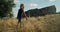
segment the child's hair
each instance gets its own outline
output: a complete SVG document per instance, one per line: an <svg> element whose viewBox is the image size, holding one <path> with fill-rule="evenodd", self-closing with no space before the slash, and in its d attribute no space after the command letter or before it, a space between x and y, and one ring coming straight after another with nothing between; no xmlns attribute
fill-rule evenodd
<svg viewBox="0 0 60 32"><path fill-rule="evenodd" d="M24 4L21 4L20 7L24 6Z"/></svg>

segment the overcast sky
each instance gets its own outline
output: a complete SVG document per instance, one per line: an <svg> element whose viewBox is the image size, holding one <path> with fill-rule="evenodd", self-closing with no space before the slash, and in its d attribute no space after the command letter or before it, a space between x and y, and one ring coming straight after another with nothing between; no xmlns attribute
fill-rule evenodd
<svg viewBox="0 0 60 32"><path fill-rule="evenodd" d="M48 6L55 5L57 9L56 13L57 12L59 12L60 10L60 0L14 0L14 2L16 5L17 6L13 8L14 17L16 17L18 12L18 9L21 7L19 7L22 2L25 6L25 9L24 10L26 11L30 9L39 8L47 7Z"/></svg>

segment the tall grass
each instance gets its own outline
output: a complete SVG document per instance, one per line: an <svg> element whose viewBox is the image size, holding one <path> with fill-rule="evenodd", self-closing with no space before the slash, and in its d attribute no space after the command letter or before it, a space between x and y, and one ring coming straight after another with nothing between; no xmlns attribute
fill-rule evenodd
<svg viewBox="0 0 60 32"><path fill-rule="evenodd" d="M7 20L0 19L0 32L18 32L16 31L21 32L60 32L59 28L60 30L59 26L60 28L59 24L60 26L60 24L59 20L60 22L59 18L60 19L59 15L60 17L59 13L58 15L49 15L38 17L31 17L27 19L29 20L24 19L26 18L22 19L21 26L21 28L19 24L18 29L16 29L16 27L18 20L16 19L11 18L9 19L5 19Z"/></svg>

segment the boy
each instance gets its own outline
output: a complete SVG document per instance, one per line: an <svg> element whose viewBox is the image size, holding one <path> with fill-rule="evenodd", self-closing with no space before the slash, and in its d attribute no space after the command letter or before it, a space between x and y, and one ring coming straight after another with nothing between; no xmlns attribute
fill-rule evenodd
<svg viewBox="0 0 60 32"><path fill-rule="evenodd" d="M19 22L21 26L21 22L22 14L26 17L27 20L27 17L24 11L24 4L22 4L21 3L20 8L18 12L17 18L18 20L17 27L18 27Z"/></svg>

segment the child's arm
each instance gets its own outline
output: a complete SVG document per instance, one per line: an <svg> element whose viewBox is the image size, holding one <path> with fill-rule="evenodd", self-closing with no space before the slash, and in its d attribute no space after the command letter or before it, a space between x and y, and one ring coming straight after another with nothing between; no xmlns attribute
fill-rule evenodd
<svg viewBox="0 0 60 32"><path fill-rule="evenodd" d="M27 17L23 9L23 14L25 17L27 21Z"/></svg>

